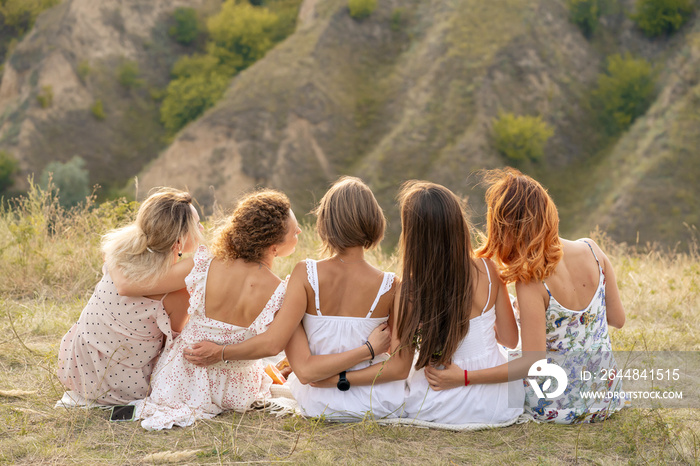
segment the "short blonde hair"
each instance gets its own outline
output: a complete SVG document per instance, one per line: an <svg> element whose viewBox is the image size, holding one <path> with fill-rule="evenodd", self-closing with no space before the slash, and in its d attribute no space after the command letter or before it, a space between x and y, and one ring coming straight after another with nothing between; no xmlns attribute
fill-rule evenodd
<svg viewBox="0 0 700 466"><path fill-rule="evenodd" d="M130 280L152 284L163 277L173 263L173 246L179 241L184 245L188 238L199 244L203 239L199 226L191 207L192 198L189 193L171 188L158 188L140 206L135 222L129 225L109 232L103 236L102 247L108 269L116 267Z"/></svg>
<svg viewBox="0 0 700 466"><path fill-rule="evenodd" d="M218 231L211 247L213 255L222 260L234 260L240 258L248 262L260 262L264 257L267 248L283 241L288 230L288 220L290 216L291 207L290 202L286 195L277 191L268 189L251 193L242 199L233 213Z"/></svg>
<svg viewBox="0 0 700 466"><path fill-rule="evenodd" d="M344 176L334 183L321 200L314 212L317 217L317 231L322 241L322 250L330 254L341 253L351 247L361 246L367 250L376 247L384 237L386 222L383 212L371 190L363 181L356 177Z"/></svg>
<svg viewBox="0 0 700 466"><path fill-rule="evenodd" d="M534 179L510 167L502 170L493 170L486 173L485 182L489 187L486 192L487 216L487 240L479 250L478 255L493 259L499 264L502 278L506 283L519 282L542 281L549 277L563 256L562 247L559 237L559 219L556 206L544 187Z"/></svg>

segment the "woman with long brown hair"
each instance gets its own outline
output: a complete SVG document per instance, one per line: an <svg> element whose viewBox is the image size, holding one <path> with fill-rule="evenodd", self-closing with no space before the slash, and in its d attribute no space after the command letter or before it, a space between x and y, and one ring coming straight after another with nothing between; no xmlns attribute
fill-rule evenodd
<svg viewBox="0 0 700 466"><path fill-rule="evenodd" d="M472 250L468 223L460 201L455 194L443 186L423 181L411 181L404 184L399 195L402 226L400 249L402 276L398 329L402 346L419 346L415 365L408 379L409 392L406 399L405 412L406 417L445 424L503 424L514 420L522 413L523 391L520 383L472 386L469 377L471 371L498 366L506 361L499 350L498 343L514 348L518 341L517 327L507 291L492 262L487 259L476 260ZM438 372L449 364L460 369L461 383L446 391L436 391L424 373L430 367Z"/></svg>
<svg viewBox="0 0 700 466"><path fill-rule="evenodd" d="M542 364L558 364L569 379L565 390L560 379L553 387L557 396L545 396L542 388L523 382L526 387L525 412L537 420L564 423L594 422L605 419L623 404L625 398L615 397L591 400L581 397L581 391L621 392L620 378L587 382L573 377L584 368L593 374L604 368L606 373L615 374L615 364L608 330L610 326L619 328L624 324L625 314L610 261L596 243L587 238L573 242L559 237L559 218L555 204L543 186L535 180L512 168L488 172L485 179L489 187L486 194L488 238L478 254L494 259L500 265L500 275L505 282L515 284L520 312L523 357L508 364L471 373L471 384L487 384L520 379L529 375L534 363L548 357L556 357L553 361ZM459 368L449 367L444 371L428 371L429 380L440 390L454 386L459 378Z"/></svg>

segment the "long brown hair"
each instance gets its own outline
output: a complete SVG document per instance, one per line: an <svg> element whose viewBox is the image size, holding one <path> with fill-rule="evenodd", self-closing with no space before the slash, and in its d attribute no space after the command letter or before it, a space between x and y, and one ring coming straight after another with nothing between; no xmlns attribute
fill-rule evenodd
<svg viewBox="0 0 700 466"><path fill-rule="evenodd" d="M499 264L501 277L506 283L519 282L541 281L549 277L562 257L562 247L559 237L559 219L556 206L544 187L534 179L513 168L488 171L483 178L489 187L486 192L487 216L487 240L478 251L478 255L490 258Z"/></svg>
<svg viewBox="0 0 700 466"><path fill-rule="evenodd" d="M468 222L461 203L455 194L443 186L423 181L410 181L403 184L398 197L400 204L402 228L399 247L402 275L398 331L402 346L419 343L418 359L415 368L419 369L431 364L439 365L449 362L461 341L468 333L473 294L473 262Z"/></svg>

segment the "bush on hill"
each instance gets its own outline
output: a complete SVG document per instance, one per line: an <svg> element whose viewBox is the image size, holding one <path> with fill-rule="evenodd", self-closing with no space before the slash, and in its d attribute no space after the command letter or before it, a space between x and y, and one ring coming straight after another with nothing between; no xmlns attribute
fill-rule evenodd
<svg viewBox="0 0 700 466"><path fill-rule="evenodd" d="M633 123L635 119L644 114L653 100L655 88L654 81L654 75L651 65L642 58L636 59L628 55L622 56L617 54L608 57L607 71L599 76L597 87L593 93L594 105L597 109L605 129L610 134L616 134L626 129Z"/></svg>
<svg viewBox="0 0 700 466"><path fill-rule="evenodd" d="M654 37L675 32L689 19L695 8L695 4L693 0L637 0L636 5L636 12L631 17L647 36Z"/></svg>
<svg viewBox="0 0 700 466"><path fill-rule="evenodd" d="M14 184L14 177L18 169L18 162L13 156L5 151L0 151L0 193L3 193Z"/></svg>
<svg viewBox="0 0 700 466"><path fill-rule="evenodd" d="M46 190L53 190L59 195L59 199L62 206L67 207L72 207L85 200L90 195L89 182L89 176L88 171L85 167L85 162L80 156L74 156L71 160L65 163L59 162L52 162L47 165L43 171L40 178L40 185Z"/></svg>
<svg viewBox="0 0 700 466"><path fill-rule="evenodd" d="M569 17L571 21L578 26L586 37L590 37L595 31L599 25L599 18L601 14L601 0L567 0L569 11Z"/></svg>
<svg viewBox="0 0 700 466"><path fill-rule="evenodd" d="M173 14L174 25L169 28L168 33L175 41L183 45L189 45L196 40L200 33L200 29L196 11L193 8L181 7L176 9Z"/></svg>
<svg viewBox="0 0 700 466"><path fill-rule="evenodd" d="M501 154L514 161L527 160L527 159L535 161L541 159L544 154L544 147L549 139L555 134L551 126L544 121L538 116L517 116L511 113L501 113L498 118L494 119L492 131L495 147Z"/></svg>
<svg viewBox="0 0 700 466"><path fill-rule="evenodd" d="M377 0L348 0L348 6L351 17L358 20L363 19L371 15L377 7Z"/></svg>

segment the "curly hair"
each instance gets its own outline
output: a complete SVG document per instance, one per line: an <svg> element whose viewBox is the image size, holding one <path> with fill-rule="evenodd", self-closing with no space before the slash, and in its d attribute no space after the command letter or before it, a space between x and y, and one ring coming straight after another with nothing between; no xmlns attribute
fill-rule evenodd
<svg viewBox="0 0 700 466"><path fill-rule="evenodd" d="M222 260L232 260L240 258L248 262L259 262L263 259L266 249L271 246L282 242L287 232L291 207L289 199L283 193L273 190L261 190L248 195L241 199L233 213L216 234L211 249L214 256Z"/></svg>
<svg viewBox="0 0 700 466"><path fill-rule="evenodd" d="M487 241L476 253L480 256L491 258L499 264L501 277L506 283L519 282L542 281L549 277L562 257L562 247L559 237L559 219L556 206L544 187L534 179L513 168L508 167L502 170L493 170L485 173L484 180L489 187L486 192L487 216Z"/></svg>
<svg viewBox="0 0 700 466"><path fill-rule="evenodd" d="M360 178L344 176L333 184L323 197L314 212L317 216L316 229L322 241L322 250L331 254L336 253L342 253L350 247L361 246L367 250L376 247L383 239L386 226L386 222L383 212L370 188Z"/></svg>

